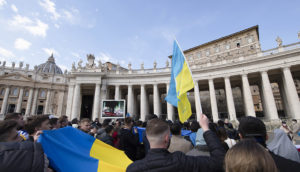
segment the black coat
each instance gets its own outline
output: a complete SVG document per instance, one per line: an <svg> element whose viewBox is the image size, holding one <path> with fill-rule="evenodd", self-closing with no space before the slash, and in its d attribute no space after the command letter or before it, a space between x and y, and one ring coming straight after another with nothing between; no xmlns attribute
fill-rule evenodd
<svg viewBox="0 0 300 172"><path fill-rule="evenodd" d="M100 140L107 144L112 145L110 146L114 146L113 139L113 137L107 134L108 135L106 135Z"/></svg>
<svg viewBox="0 0 300 172"><path fill-rule="evenodd" d="M300 171L300 163L299 163L295 161L290 160L274 154L275 153L271 152L270 153L276 165L280 172L293 172Z"/></svg>
<svg viewBox="0 0 300 172"><path fill-rule="evenodd" d="M137 148L139 145L139 138L138 134L133 134L130 130L122 128L120 132L120 140L119 147L122 151L123 149L125 153L132 161L136 160L136 156Z"/></svg>
<svg viewBox="0 0 300 172"><path fill-rule="evenodd" d="M0 142L0 171L7 172L16 172L20 171L25 172L43 172L44 170L44 153L42 147L39 143L35 143L27 141L23 142Z"/></svg>
<svg viewBox="0 0 300 172"><path fill-rule="evenodd" d="M204 138L210 151L211 157L202 156L192 157L193 156L188 156L183 153L178 151L173 153L169 153L167 149L150 149L150 150L144 159L136 161L129 165L127 169L128 172L141 172L145 171L154 172L174 172L174 171L178 172L185 171L189 172L196 171L206 171L204 172L213 171L223 171L223 166L225 151L220 141L214 132L210 131L206 131L204 134Z"/></svg>

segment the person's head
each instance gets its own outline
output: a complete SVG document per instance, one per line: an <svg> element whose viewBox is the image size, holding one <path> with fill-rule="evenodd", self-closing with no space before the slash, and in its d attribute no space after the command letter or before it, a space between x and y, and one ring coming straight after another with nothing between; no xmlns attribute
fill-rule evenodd
<svg viewBox="0 0 300 172"><path fill-rule="evenodd" d="M190 128L192 132L197 132L200 127L199 123L197 121L193 120L191 124Z"/></svg>
<svg viewBox="0 0 300 172"><path fill-rule="evenodd" d="M151 114L147 115L147 119L146 117L147 121L149 121L153 119L158 118L157 115L153 114Z"/></svg>
<svg viewBox="0 0 300 172"><path fill-rule="evenodd" d="M295 124L297 123L297 120L296 119L292 119L292 123Z"/></svg>
<svg viewBox="0 0 300 172"><path fill-rule="evenodd" d="M97 118L95 118L94 122L99 122L99 119Z"/></svg>
<svg viewBox="0 0 300 172"><path fill-rule="evenodd" d="M105 129L105 131L108 135L112 136L114 127L112 125L108 125Z"/></svg>
<svg viewBox="0 0 300 172"><path fill-rule="evenodd" d="M287 125L285 121L282 121L282 126L284 127L288 126Z"/></svg>
<svg viewBox="0 0 300 172"><path fill-rule="evenodd" d="M265 124L259 119L255 117L249 116L248 116L241 119L240 122L238 130L239 132L240 138L244 139L245 138L253 138L259 143L265 147L266 147L267 134Z"/></svg>
<svg viewBox="0 0 300 172"><path fill-rule="evenodd" d="M179 123L175 123L171 126L171 130L170 128L172 135L181 135L181 125Z"/></svg>
<svg viewBox="0 0 300 172"><path fill-rule="evenodd" d="M23 140L24 139L20 136L19 135L17 131L18 126L18 122L14 120L3 120L5 121L0 121L0 142L18 142Z"/></svg>
<svg viewBox="0 0 300 172"><path fill-rule="evenodd" d="M228 136L226 130L227 129L220 127L222 128L219 128L217 132L218 134L219 139L223 142L228 138Z"/></svg>
<svg viewBox="0 0 300 172"><path fill-rule="evenodd" d="M149 121L148 121L146 129L146 135L148 140L150 144L150 148L168 148L170 144L170 129L169 125L165 122L159 119L156 118Z"/></svg>
<svg viewBox="0 0 300 172"><path fill-rule="evenodd" d="M124 121L126 127L130 129L131 129L133 125L133 121L131 117L126 117Z"/></svg>
<svg viewBox="0 0 300 172"><path fill-rule="evenodd" d="M226 124L230 123L229 122L228 118L225 118L224 123Z"/></svg>
<svg viewBox="0 0 300 172"><path fill-rule="evenodd" d="M138 120L137 122L136 120L135 126L140 127L142 127L143 123L142 121Z"/></svg>
<svg viewBox="0 0 300 172"><path fill-rule="evenodd" d="M90 121L91 120L87 118L83 118L83 120L82 118L79 124L80 129L85 132L88 133L89 132L91 127Z"/></svg>
<svg viewBox="0 0 300 172"><path fill-rule="evenodd" d="M21 128L23 128L25 124L25 120L24 122L23 117L21 113L8 113L7 115L6 113L4 120L14 120L18 123L18 127Z"/></svg>
<svg viewBox="0 0 300 172"><path fill-rule="evenodd" d="M71 124L78 124L78 120L79 119L76 118L72 119Z"/></svg>
<svg viewBox="0 0 300 172"><path fill-rule="evenodd" d="M61 126L61 128L66 127L68 124L68 117L64 115L59 118L59 122Z"/></svg>
<svg viewBox="0 0 300 172"><path fill-rule="evenodd" d="M52 129L59 129L60 128L60 124L58 120L58 118L51 118L49 121Z"/></svg>
<svg viewBox="0 0 300 172"><path fill-rule="evenodd" d="M90 129L90 133L95 134L98 132L96 131L100 128L95 124L92 124Z"/></svg>
<svg viewBox="0 0 300 172"><path fill-rule="evenodd" d="M218 126L220 127L224 127L224 121L220 120L218 120Z"/></svg>
<svg viewBox="0 0 300 172"><path fill-rule="evenodd" d="M272 157L266 149L257 143L252 139L245 139L235 144L232 148L227 151L225 158L225 168L226 172L239 172L243 171L244 172L277 172L277 169L274 161Z"/></svg>

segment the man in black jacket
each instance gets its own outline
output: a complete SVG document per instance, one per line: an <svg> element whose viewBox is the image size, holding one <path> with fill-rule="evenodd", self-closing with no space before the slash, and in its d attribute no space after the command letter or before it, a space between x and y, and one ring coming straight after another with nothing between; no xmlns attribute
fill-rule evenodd
<svg viewBox="0 0 300 172"><path fill-rule="evenodd" d="M255 140L267 149L266 146L266 141L268 138L265 125L260 119L254 117L248 116L249 117L245 117L240 120L239 129L239 135L241 139L246 138L252 138ZM290 160L284 158L280 156L274 154L273 152L269 151L277 167L281 172L286 171L290 172L299 171L300 169L300 163Z"/></svg>
<svg viewBox="0 0 300 172"><path fill-rule="evenodd" d="M175 172L188 171L188 172L195 171L222 171L225 152L221 143L217 136L213 132L209 130L207 117L204 115L202 115L199 122L204 131L204 137L207 144L210 150L211 157L200 156L196 157L187 156L183 153L178 151L173 153L168 152L168 148L170 144L170 129L169 125L165 122L159 119L154 119L148 122L146 129L146 134L150 144L150 149L148 153L144 159L136 161L129 165L127 169L128 172L140 172L144 171L163 172L169 172L177 171Z"/></svg>

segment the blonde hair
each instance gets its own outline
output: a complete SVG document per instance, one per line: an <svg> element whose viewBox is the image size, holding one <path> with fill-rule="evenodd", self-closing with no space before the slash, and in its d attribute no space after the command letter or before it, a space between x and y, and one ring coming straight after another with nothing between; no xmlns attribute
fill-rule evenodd
<svg viewBox="0 0 300 172"><path fill-rule="evenodd" d="M274 161L269 152L263 147L251 139L245 139L238 143L229 150L228 151L225 157L225 168L226 172L276 172L278 171Z"/></svg>

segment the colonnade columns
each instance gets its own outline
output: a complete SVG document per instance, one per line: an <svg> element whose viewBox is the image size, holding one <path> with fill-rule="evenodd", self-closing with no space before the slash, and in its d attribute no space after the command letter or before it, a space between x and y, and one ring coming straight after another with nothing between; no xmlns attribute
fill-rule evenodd
<svg viewBox="0 0 300 172"><path fill-rule="evenodd" d="M120 87L121 86L117 85L115 87L115 97L114 98L115 100L119 100L120 98Z"/></svg>
<svg viewBox="0 0 300 172"><path fill-rule="evenodd" d="M266 71L262 71L261 74L261 80L262 96L264 112L266 118L269 119L278 119L278 113L276 107L275 100L273 94L272 89L267 72Z"/></svg>
<svg viewBox="0 0 300 172"><path fill-rule="evenodd" d="M160 96L158 88L158 84L154 84L153 87L153 105L154 109L152 110L154 110L154 114L156 114L158 116L162 115L161 114L161 107Z"/></svg>
<svg viewBox="0 0 300 172"><path fill-rule="evenodd" d="M33 103L32 102L31 114L34 115L36 114L36 110L38 95L39 90L37 87L34 92Z"/></svg>
<svg viewBox="0 0 300 172"><path fill-rule="evenodd" d="M71 121L72 119L72 105L73 101L74 85L72 84L73 85L69 84L68 92L67 103L66 114Z"/></svg>
<svg viewBox="0 0 300 172"><path fill-rule="evenodd" d="M51 91L52 93L51 89L48 89L47 92L46 102L45 105L44 114L49 114L50 103L52 102L50 102L51 98Z"/></svg>
<svg viewBox="0 0 300 172"><path fill-rule="evenodd" d="M28 116L30 115L31 106L32 102L33 92L33 88L30 88L29 92L29 96L28 96L26 108L25 115Z"/></svg>
<svg viewBox="0 0 300 172"><path fill-rule="evenodd" d="M10 89L8 85L5 90L5 92L2 105L1 109L1 113L3 116L6 112L7 105L9 94Z"/></svg>
<svg viewBox="0 0 300 172"><path fill-rule="evenodd" d="M95 90L94 98L93 107L92 120L94 121L96 117L97 119L99 115L100 105L100 90L101 92L100 87L100 83L96 83Z"/></svg>
<svg viewBox="0 0 300 172"><path fill-rule="evenodd" d="M58 96L58 101L56 114L57 116L61 116L62 114L63 107L64 103L65 91L59 91ZM71 120L70 117L69 120Z"/></svg>
<svg viewBox="0 0 300 172"><path fill-rule="evenodd" d="M196 113L196 118L197 120L200 119L200 115L202 114L202 111L200 97L199 88L198 81L195 81L194 84L194 95L195 99Z"/></svg>
<svg viewBox="0 0 300 172"><path fill-rule="evenodd" d="M231 85L229 77L226 77L224 78L225 84L226 100L227 104L227 108L229 116L229 119L232 120L236 120L236 113L235 109L233 96L232 91Z"/></svg>
<svg viewBox="0 0 300 172"><path fill-rule="evenodd" d="M22 86L20 89L18 100L16 109L16 113L21 113L22 103L23 99L24 89Z"/></svg>
<svg viewBox="0 0 300 172"><path fill-rule="evenodd" d="M217 104L215 92L214 84L212 79L209 79L209 89L210 95L211 109L212 113L213 121L216 122L219 120L218 113Z"/></svg>
<svg viewBox="0 0 300 172"><path fill-rule="evenodd" d="M288 116L293 118L300 119L300 105L298 96L297 92L293 79L291 72L289 67L284 67L282 70L282 83L285 95L286 95L287 104L288 106L289 112Z"/></svg>
<svg viewBox="0 0 300 172"><path fill-rule="evenodd" d="M246 74L243 74L242 77L243 96L244 105L244 109L246 116L256 116L254 106L251 92L249 83L248 78Z"/></svg>
<svg viewBox="0 0 300 172"><path fill-rule="evenodd" d="M134 99L133 101L134 98L132 85L128 85L128 94L127 99L128 97L127 104L127 113L130 113L128 114L133 115L133 103Z"/></svg>
<svg viewBox="0 0 300 172"><path fill-rule="evenodd" d="M80 112L79 111L80 107L79 105L81 92L80 83L76 83L74 93L74 95L72 107L72 116L71 120L72 119L76 118L79 119Z"/></svg>
<svg viewBox="0 0 300 172"><path fill-rule="evenodd" d="M145 121L147 113L147 106L146 108L147 104L147 102L146 98L147 100L146 91L145 85L141 85L141 89L140 104L140 119L143 121Z"/></svg>
<svg viewBox="0 0 300 172"><path fill-rule="evenodd" d="M168 120L175 121L174 110L174 109L173 105L167 102L167 112ZM165 84L167 85L167 93L168 95L169 87L169 83Z"/></svg>

